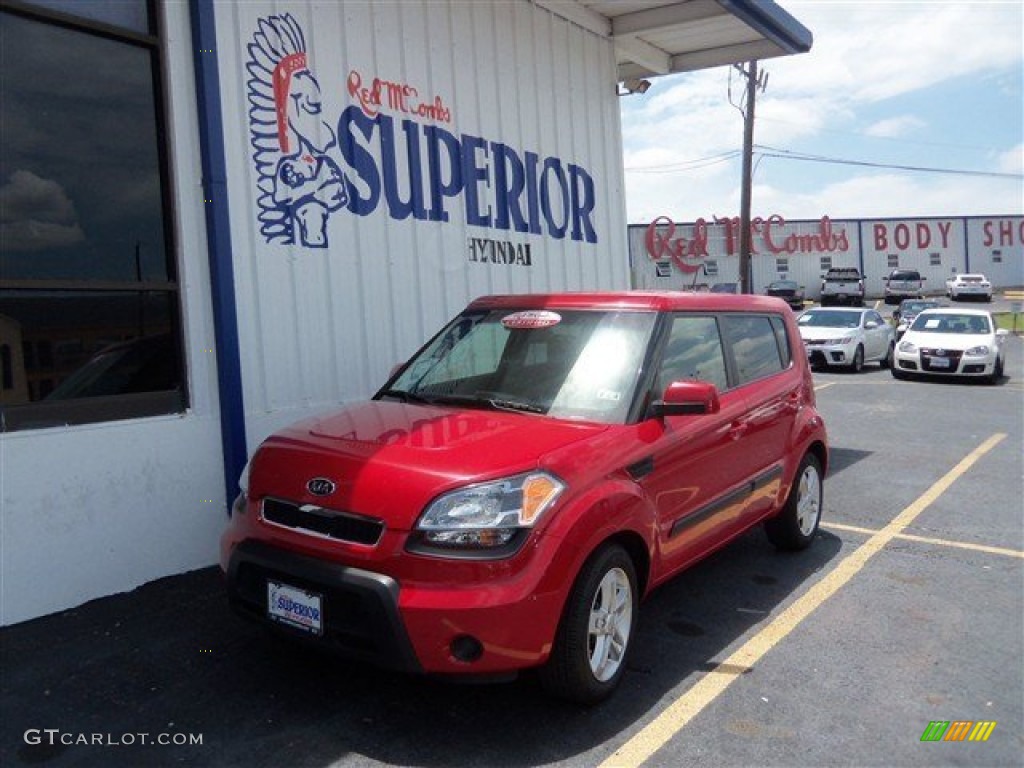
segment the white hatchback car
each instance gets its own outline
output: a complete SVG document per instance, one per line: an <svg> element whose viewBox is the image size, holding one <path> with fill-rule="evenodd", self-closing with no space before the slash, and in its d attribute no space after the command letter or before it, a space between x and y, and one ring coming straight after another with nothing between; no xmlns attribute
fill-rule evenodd
<svg viewBox="0 0 1024 768"><path fill-rule="evenodd" d="M892 372L894 378L903 379L915 375L964 376L978 378L994 384L1002 377L1005 361L1005 340L1009 331L998 329L991 313L985 310L950 308L926 309L918 315L897 346Z"/></svg>
<svg viewBox="0 0 1024 768"><path fill-rule="evenodd" d="M811 367L846 367L858 373L865 363L876 361L884 368L890 365L895 344L895 331L876 310L864 308L813 307L800 314L797 321Z"/></svg>

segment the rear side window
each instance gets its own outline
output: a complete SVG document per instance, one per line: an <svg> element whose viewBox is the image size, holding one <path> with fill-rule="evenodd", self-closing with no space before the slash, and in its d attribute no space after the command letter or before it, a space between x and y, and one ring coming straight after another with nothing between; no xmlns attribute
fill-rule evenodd
<svg viewBox="0 0 1024 768"><path fill-rule="evenodd" d="M769 316L745 315L724 315L722 319L723 334L732 352L740 385L781 371L784 367L776 331Z"/></svg>
<svg viewBox="0 0 1024 768"><path fill-rule="evenodd" d="M672 381L689 380L700 380L712 383L721 390L728 389L727 374L718 323L713 316L679 315L674 318L669 339L662 361L657 382L658 396Z"/></svg>

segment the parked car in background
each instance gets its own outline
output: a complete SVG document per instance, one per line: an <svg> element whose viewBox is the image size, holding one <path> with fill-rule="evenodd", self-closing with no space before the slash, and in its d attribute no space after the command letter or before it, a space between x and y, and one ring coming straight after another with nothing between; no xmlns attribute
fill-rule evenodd
<svg viewBox="0 0 1024 768"><path fill-rule="evenodd" d="M372 399L290 426L265 440L247 465L220 549L231 604L240 613L289 635L361 660L424 674L495 677L537 666L547 691L581 703L609 696L626 670L641 599L656 587L760 522L776 547L799 550L812 544L818 527L828 460L827 437L793 314L765 297L666 292L485 297L472 303L393 375Z"/></svg>
<svg viewBox="0 0 1024 768"><path fill-rule="evenodd" d="M765 295L781 298L787 302L791 307L798 310L802 310L804 305L804 288L794 281L788 280L778 280L770 283L765 290Z"/></svg>
<svg viewBox="0 0 1024 768"><path fill-rule="evenodd" d="M817 367L844 367L858 373L866 362L877 362L883 367L890 366L895 340L894 329L874 309L846 308L826 308L816 307L804 311L798 317L797 323L811 365Z"/></svg>
<svg viewBox="0 0 1024 768"><path fill-rule="evenodd" d="M927 309L941 307L940 301L928 299L904 299L897 309L893 311L893 320L895 325L896 337L897 341L899 340L919 313Z"/></svg>
<svg viewBox="0 0 1024 768"><path fill-rule="evenodd" d="M848 304L854 306L862 306L865 294L864 280L865 276L860 273L859 269L851 267L830 268L822 277L820 304L826 306L837 304Z"/></svg>
<svg viewBox="0 0 1024 768"><path fill-rule="evenodd" d="M987 311L955 308L927 309L918 315L897 346L892 373L895 378L902 379L916 375L937 376L961 376L978 378L994 384L1002 377L1005 363L1005 340L1009 332L998 328L991 313Z"/></svg>
<svg viewBox="0 0 1024 768"><path fill-rule="evenodd" d="M983 274L975 273L973 274L960 274L951 279L946 281L946 295L953 300L961 300L967 298L975 298L990 302L992 298L992 284Z"/></svg>
<svg viewBox="0 0 1024 768"><path fill-rule="evenodd" d="M884 278L885 286L884 296L886 304L895 304L906 298L922 298L925 279L918 270L894 269Z"/></svg>

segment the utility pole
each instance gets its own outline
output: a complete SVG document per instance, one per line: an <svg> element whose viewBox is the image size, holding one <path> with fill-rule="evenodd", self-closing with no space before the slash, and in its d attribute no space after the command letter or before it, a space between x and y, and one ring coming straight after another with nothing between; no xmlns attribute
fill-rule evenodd
<svg viewBox="0 0 1024 768"><path fill-rule="evenodd" d="M751 211L753 138L755 103L755 94L757 90L764 90L768 78L758 74L757 60L749 61L746 70L737 65L737 69L746 79L746 102L744 111L744 138L742 164L740 227L740 292L745 294L753 292L751 269Z"/></svg>

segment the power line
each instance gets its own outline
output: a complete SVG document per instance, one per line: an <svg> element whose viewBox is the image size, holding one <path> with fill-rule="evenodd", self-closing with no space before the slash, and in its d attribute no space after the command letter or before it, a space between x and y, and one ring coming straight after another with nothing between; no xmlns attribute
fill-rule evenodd
<svg viewBox="0 0 1024 768"><path fill-rule="evenodd" d="M761 145L755 145L755 153L760 158L769 158L793 160L860 167L864 167L922 173L929 173L1012 179L1023 179L1024 174L907 165L903 164L891 164L811 154ZM625 167L627 173L663 174L682 173L729 161L741 155L739 149L698 159L662 165Z"/></svg>
<svg viewBox="0 0 1024 768"><path fill-rule="evenodd" d="M756 145L756 149L769 151L762 151L758 153L763 157L768 157L831 164L907 171L911 172L974 176L996 178L1019 179L1024 178L1024 174L1006 173L990 171L983 171L881 163L867 161L816 155L761 145Z"/></svg>
<svg viewBox="0 0 1024 768"><path fill-rule="evenodd" d="M730 150L730 151L707 157L667 164L650 166L640 166L626 167L624 171L639 173L672 173L703 168L733 159L741 154L740 150Z"/></svg>

